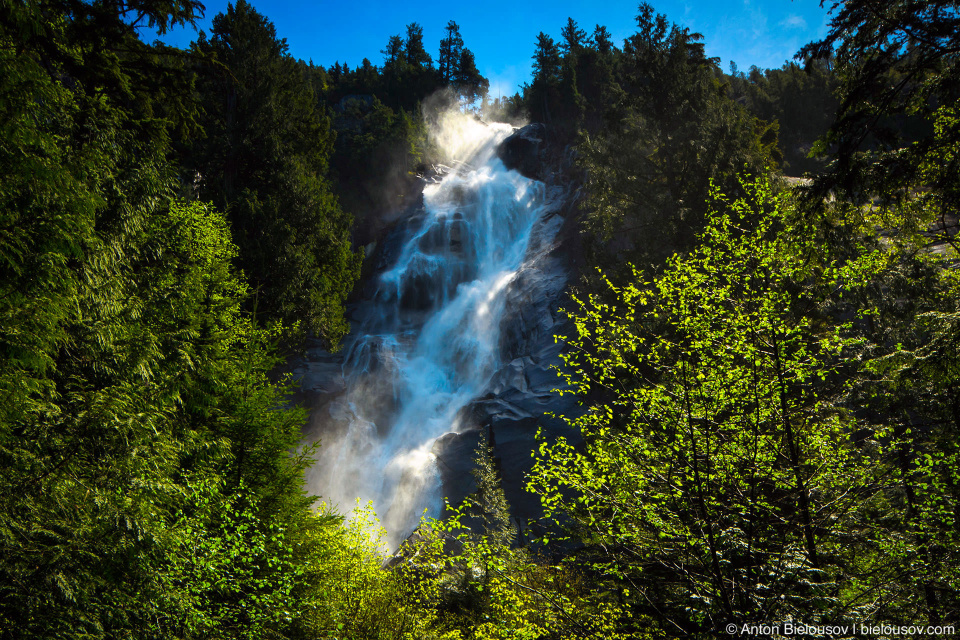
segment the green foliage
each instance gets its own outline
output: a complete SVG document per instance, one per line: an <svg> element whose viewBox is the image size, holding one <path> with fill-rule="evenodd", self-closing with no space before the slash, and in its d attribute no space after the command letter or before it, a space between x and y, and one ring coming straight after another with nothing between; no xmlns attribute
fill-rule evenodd
<svg viewBox="0 0 960 640"><path fill-rule="evenodd" d="M117 6L77 4L68 12L57 3L11 4L0 30L0 107L3 117L0 194L0 313L4 317L0 346L0 467L0 636L7 638L92 637L258 637L285 632L298 612L291 594L304 590L302 531L329 530L337 518L311 516L300 473L309 455L293 456L305 414L281 407L287 389L268 380L276 337L258 328L243 310L250 294L232 264L237 254L225 216L204 204L171 201L174 172L167 161L171 128L189 129L195 112L183 91L193 80L182 74L184 55L144 45L134 36L135 17L116 13ZM193 4L140 3L141 19L162 28L191 19Z"/></svg>
<svg viewBox="0 0 960 640"><path fill-rule="evenodd" d="M766 122L777 123L779 135L779 149L784 161L783 172L792 176L818 172L826 166L826 157L811 157L815 142L827 132L837 112L839 102L835 95L838 80L829 60L807 59L803 67L795 63L785 63L781 68L762 71L752 66L747 75L737 70L734 64L729 77L731 96L756 117Z"/></svg>
<svg viewBox="0 0 960 640"><path fill-rule="evenodd" d="M143 638L217 633L261 637L261 629L281 627L296 573L290 571L290 548L282 543L283 523L308 505L299 488L303 458L289 458L288 450L298 442L303 413L277 410L282 391L266 379L275 361L265 348L266 339L240 311L246 289L236 278L229 264L234 252L223 216L203 206L174 204L166 211L155 211L142 231L141 244L125 245L109 284L99 278L78 287L69 303L78 313L64 322L66 340L48 356L53 364L41 384L27 382L4 406L1 452L5 460L0 611L4 629L18 629L21 637L45 637L70 631L97 637L129 631ZM15 389L16 380L5 376L4 386ZM86 268L96 278L96 262Z"/></svg>
<svg viewBox="0 0 960 640"><path fill-rule="evenodd" d="M351 226L326 180L331 169L365 215L396 207L429 156L419 102L445 84L471 103L488 88L452 21L434 68L417 23L386 43L384 66L320 68L294 61L270 22L242 0L215 19L213 34L187 53L137 39L137 28L192 24L199 5L191 1L6 3L0 15L0 638L579 638L712 637L726 622L959 622L960 297L955 240L960 113L956 88L956 2L848 2L839 5L827 39L806 49L805 65L723 78L699 38L641 4L635 33L620 52L600 25L590 37L570 18L559 45L543 32L538 36L533 84L506 103L550 122L562 142L583 133L579 165L587 174L587 228L597 240L593 258L617 264L632 256L648 265L677 250L656 278L641 268L620 288L609 279L574 312L568 381L591 409L573 422L584 441L541 445L531 483L567 540L537 542L553 559L518 545L494 461L485 446L477 453L477 493L455 509L451 520L424 525L386 569L374 514L360 508L346 524L302 492L302 472L313 452L298 449L305 412L288 407L286 383L272 379L282 325L258 322L250 313L294 322L334 343L346 331L342 304L360 269L347 237ZM809 193L803 216L765 179L739 183L737 172L775 159L777 123L792 165L823 122L834 80L842 82L840 117L814 153L838 152L835 162Z"/></svg>
<svg viewBox="0 0 960 640"><path fill-rule="evenodd" d="M769 165L776 155L777 127L755 118L729 96L713 60L705 57L701 35L672 24L643 3L637 16L637 32L626 40L622 52L614 47L606 30L598 25L590 41L571 19L565 27L563 47L541 32L534 55L534 80L524 91L524 103L533 117L552 124L551 135L561 141L577 142L577 164L586 186L583 229L586 233L587 260L613 272L630 261L643 265L658 263L675 251L689 249L702 228L711 179L730 193L738 188L735 175L746 168L757 172Z"/></svg>
<svg viewBox="0 0 960 640"><path fill-rule="evenodd" d="M238 263L256 291L257 311L268 320L279 320L320 336L332 346L347 332L343 303L359 274L360 257L350 246L351 217L344 213L325 178L333 140L329 122L317 109L317 100L302 64L288 55L286 42L278 38L272 24L243 0L215 17L210 39L202 38L195 45L198 51L214 58L218 64L204 68L200 87L205 113L202 122L206 137L193 142L184 160L188 177L198 179L198 197L217 203L227 211L239 250Z"/></svg>
<svg viewBox="0 0 960 640"><path fill-rule="evenodd" d="M421 164L427 146L426 127L421 113L395 112L375 97L368 100L347 97L342 100L335 111L334 126L338 133L333 160L333 168L344 205L357 212L355 239L362 244L369 242L378 229L378 218L387 212L395 211L412 204L414 194L418 195L416 171Z"/></svg>
<svg viewBox="0 0 960 640"><path fill-rule="evenodd" d="M367 98L374 96L394 111L415 112L431 96L440 90L449 89L461 100L461 106L468 108L487 94L490 82L478 72L474 54L466 46L457 23L451 20L444 29L444 36L440 41L436 67L433 66L433 59L424 47L422 26L417 23L407 24L405 37L398 34L390 37L381 53L385 56L383 67L377 67L367 58L353 71L345 64L336 63L326 71L332 82L325 96L327 104L335 109L342 99L349 97Z"/></svg>
<svg viewBox="0 0 960 640"><path fill-rule="evenodd" d="M862 415L857 437L879 462L873 470L878 490L859 515L859 530L870 531L860 561L871 579L862 581L879 595L876 617L893 621L924 620L933 625L956 619L958 562L955 518L957 453L956 350L958 294L956 272L947 268L956 254L916 254L910 242L890 243L849 263L845 303L835 311L861 318L852 328L859 345L850 358L862 364L862 370L849 373L852 384L844 404Z"/></svg>
<svg viewBox="0 0 960 640"><path fill-rule="evenodd" d="M323 77L323 92L318 96L321 106L329 111L336 138L331 164L337 193L344 207L355 214L354 241L362 246L376 240L383 227L395 220L395 212L418 203L422 184L420 178L431 164L443 161L427 141L427 123L439 110L455 105L442 103L449 99L468 109L480 98L485 105L489 83L478 71L474 54L466 47L458 25L451 20L441 41L437 68L423 44L423 28L417 23L408 23L405 35L391 35L383 51L383 67L377 67L366 58L355 70L337 62L327 70L312 68L310 74Z"/></svg>
<svg viewBox="0 0 960 640"><path fill-rule="evenodd" d="M561 60L559 50L553 38L541 31L537 37L536 48L533 57L533 82L528 91L525 91L525 100L529 107L534 118L548 123L553 121L550 109L550 104L559 101L559 85L561 78Z"/></svg>
<svg viewBox="0 0 960 640"><path fill-rule="evenodd" d="M834 151L835 160L810 192L809 205L817 209L831 191L859 207L878 197L881 204L898 218L896 227L912 232L938 222L939 208L919 209L909 206L917 188L926 187L956 209L955 194L941 182L926 184L925 168L954 153L960 141L960 131L945 114L957 107L960 67L956 53L960 44L960 21L955 0L896 1L879 4L861 0L849 0L836 7L826 39L803 48L804 55L824 59L833 56L840 81L840 105L835 122L818 146L818 152ZM940 222L940 234L949 236L947 226Z"/></svg>
<svg viewBox="0 0 960 640"><path fill-rule="evenodd" d="M847 593L860 589L876 593L875 616L893 621L924 620L931 624L956 620L958 576L954 520L957 420L953 370L957 301L954 233L957 185L956 151L960 142L956 118L957 22L956 2L875 3L852 0L835 6L829 36L804 48L804 56L835 60L841 102L837 118L816 151L834 151L831 164L806 192L804 211L822 238L814 253L848 261L844 300L832 312L859 319L850 329L859 342L850 359L865 364L860 370L846 372L853 384L843 403L863 417L858 439L880 461L873 470L877 490L857 515L862 549L854 562L863 573L848 586Z"/></svg>
<svg viewBox="0 0 960 640"><path fill-rule="evenodd" d="M302 564L308 587L298 593L297 604L301 612L296 624L297 635L309 638L346 638L378 640L408 640L421 639L454 640L460 637L456 632L438 631L437 606L439 599L439 584L431 567L412 562L399 564L388 570L383 565L383 538L385 534L370 507L357 505L344 528L320 527L310 537L311 551Z"/></svg>
<svg viewBox="0 0 960 640"><path fill-rule="evenodd" d="M572 315L577 331L567 363L573 371L567 378L581 396L605 399L572 424L584 434L584 450L561 439L556 445L542 444L530 486L539 493L548 515L569 518L587 549L582 553L612 589L629 590L633 610L654 613L664 633L708 637L728 622L834 619L852 604L836 600L835 586L845 552L837 537L864 487L861 453L851 447L844 418L820 393L844 342L836 328L818 326L804 311L818 304L817 292L800 286L810 275L802 237L792 229L786 196L775 194L765 179L742 184L746 197L730 201L714 191L712 209L698 246L689 254L671 258L662 277L612 288L616 301L612 306L594 295Z"/></svg>
<svg viewBox="0 0 960 640"><path fill-rule="evenodd" d="M412 563L429 571L441 589L438 624L456 637L478 640L528 640L554 638L628 638L617 630L624 623L622 607L608 593L596 593L590 580L572 565L554 564L514 546L516 531L510 520L509 509L485 438L477 450L476 466L477 492L455 508L448 505L449 517L443 521L433 521L424 526L414 554L407 550ZM636 628L649 627L649 621L635 620ZM641 632L628 637L638 638L653 637Z"/></svg>
<svg viewBox="0 0 960 640"><path fill-rule="evenodd" d="M228 494L213 480L189 486L189 499L184 505L184 513L173 528L172 543L177 545L177 554L170 559L172 563L156 576L164 583L158 595L162 600L159 610L171 609L179 614L184 635L193 637L261 638L273 631L287 627L298 613L300 603L293 598L295 588L302 579L303 567L295 558L294 541L296 537L281 524L274 523L264 526L258 498L242 484Z"/></svg>

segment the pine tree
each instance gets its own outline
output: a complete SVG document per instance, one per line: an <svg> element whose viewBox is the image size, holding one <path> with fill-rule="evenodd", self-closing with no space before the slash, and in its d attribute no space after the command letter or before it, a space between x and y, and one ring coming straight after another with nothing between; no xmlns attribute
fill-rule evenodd
<svg viewBox="0 0 960 640"><path fill-rule="evenodd" d="M458 75L464 46L464 42L460 33L460 29L456 22L451 20L445 28L445 37L441 40L438 61L439 70L441 81L446 84L454 83Z"/></svg>
<svg viewBox="0 0 960 640"><path fill-rule="evenodd" d="M432 59L425 49L423 42L423 31L422 26L415 22L406 25L406 37L404 41L404 50L407 61L415 67L423 69L429 69L432 65Z"/></svg>
<svg viewBox="0 0 960 640"><path fill-rule="evenodd" d="M242 0L215 17L210 37L196 42L196 49L215 57L222 66L205 68L200 88L205 104L204 139L194 141L183 159L191 173L200 175L199 195L216 203L228 212L239 248L238 263L257 292L257 311L265 320L279 319L291 326L298 322L302 331L314 333L333 345L347 331L343 303L358 276L360 256L352 251L349 239L351 217L342 211L325 177L334 138L327 117L317 109L317 99L301 65L289 55L286 41L278 38L273 24Z"/></svg>
<svg viewBox="0 0 960 640"><path fill-rule="evenodd" d="M564 56L572 54L576 55L584 47L586 40L586 32L578 27L577 23L572 18L568 18L567 24L561 31L561 39L559 47Z"/></svg>

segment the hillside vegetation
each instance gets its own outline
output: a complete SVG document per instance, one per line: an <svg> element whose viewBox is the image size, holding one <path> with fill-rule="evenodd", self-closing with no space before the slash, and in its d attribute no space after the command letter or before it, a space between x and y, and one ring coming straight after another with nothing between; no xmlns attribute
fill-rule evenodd
<svg viewBox="0 0 960 640"><path fill-rule="evenodd" d="M948 637L960 622L960 291L956 239L960 189L960 7L956 0L845 0L834 7L828 35L780 69L723 72L705 53L701 37L641 3L634 33L619 46L602 25L589 34L570 19L557 42L543 31L532 44L533 77L516 95L494 102L455 21L448 24L434 58L416 22L387 40L381 64L322 66L295 60L268 18L239 0L185 51L137 36L195 22L202 7L196 0L12 0L0 9L0 639L25 638L450 638L712 638L747 634L744 626L793 625L835 626L834 637L890 637L883 627L919 625L932 637ZM306 411L288 405L290 388L276 366L309 335L334 350L349 329L343 310L361 272L362 250L388 214L416 199L418 179L439 158L425 131L450 104L483 117L546 123L549 162L585 189L571 220L582 271L568 304L567 381L587 412L570 422L584 444L542 443L529 484L546 512L539 540L517 535L489 449L476 452L476 491L445 521L427 522L385 566L374 515L361 508L348 520L303 491L303 474L315 453L299 444ZM804 187L789 188L783 175L809 177Z"/></svg>

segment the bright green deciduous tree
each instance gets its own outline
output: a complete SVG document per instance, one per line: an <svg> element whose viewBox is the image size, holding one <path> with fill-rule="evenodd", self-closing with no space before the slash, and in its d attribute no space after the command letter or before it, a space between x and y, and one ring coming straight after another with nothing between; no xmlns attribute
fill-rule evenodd
<svg viewBox="0 0 960 640"><path fill-rule="evenodd" d="M300 624L306 637L389 638L429 638L435 640L459 640L462 636L455 630L443 630L439 620L440 585L435 566L419 566L420 557L411 562L398 562L388 569L383 566L383 540L386 535L369 506L358 506L354 510L348 523L341 529L326 528L319 532L315 555L311 558L312 588L303 592L305 614ZM424 549L425 555L435 556Z"/></svg>
<svg viewBox="0 0 960 640"><path fill-rule="evenodd" d="M531 483L549 515L567 519L587 548L577 555L591 562L598 580L619 591L635 612L648 614L670 635L710 637L731 622L840 619L857 605L840 601L835 585L844 551L838 537L848 513L867 485L842 414L819 395L834 370L832 363L844 345L837 328L819 324L811 312L819 305L817 292L802 286L813 274L804 257L804 235L791 226L787 197L773 192L767 179L741 184L747 196L731 201L714 191L706 228L692 253L671 257L661 277L612 288L616 301L608 305L593 295L572 314L577 334L570 340L569 381L582 396L600 401L573 423L585 440L582 448L565 441L541 446Z"/></svg>

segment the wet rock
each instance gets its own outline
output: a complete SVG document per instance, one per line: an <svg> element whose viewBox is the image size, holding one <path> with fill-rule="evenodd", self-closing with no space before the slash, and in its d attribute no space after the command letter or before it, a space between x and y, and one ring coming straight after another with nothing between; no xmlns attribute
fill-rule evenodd
<svg viewBox="0 0 960 640"><path fill-rule="evenodd" d="M525 374L525 368L530 360L528 356L524 358L516 358L498 370L489 383L488 388L493 394L499 394L510 388L517 389L523 391L527 391L527 382Z"/></svg>
<svg viewBox="0 0 960 640"><path fill-rule="evenodd" d="M501 357L505 360L532 354L532 350L549 349L554 342L553 337L556 326L561 319L558 309L566 303L560 295L565 288L567 277L561 261L549 255L539 263L522 270L511 284L507 302L509 311L504 317L501 327L500 347Z"/></svg>
<svg viewBox="0 0 960 640"><path fill-rule="evenodd" d="M503 418L517 420L533 417L532 414L493 394L488 394L482 398L474 401L467 407L473 416L475 425L489 425L493 420Z"/></svg>
<svg viewBox="0 0 960 640"><path fill-rule="evenodd" d="M293 403L310 407L317 406L322 398L339 394L345 390L345 384L342 367L344 359L342 354L328 352L318 340L306 345L303 355L290 360L286 366L278 370L278 374L290 374L292 381L296 383L296 391L290 399Z"/></svg>
<svg viewBox="0 0 960 640"><path fill-rule="evenodd" d="M512 169L531 179L541 179L544 171L542 153L547 130L545 125L541 123L534 123L521 128L503 141L497 149L497 155L508 169Z"/></svg>
<svg viewBox="0 0 960 640"><path fill-rule="evenodd" d="M345 386L342 370L342 362L340 358L331 357L325 361L312 361L305 364L304 368L294 371L294 377L300 384L302 388L308 389L315 393L324 394L338 393L344 390Z"/></svg>
<svg viewBox="0 0 960 640"><path fill-rule="evenodd" d="M407 310L424 311L430 309L433 305L435 301L435 293L436 289L433 285L433 279L427 274L416 274L404 280L402 291L400 298L400 308Z"/></svg>
<svg viewBox="0 0 960 640"><path fill-rule="evenodd" d="M468 238L467 223L464 221L462 213L458 212L454 214L449 231L450 251L456 253L462 253L465 238Z"/></svg>
<svg viewBox="0 0 960 640"><path fill-rule="evenodd" d="M429 254L435 254L440 253L446 248L445 235L445 220L440 219L431 226L421 237L418 243L418 247L421 252Z"/></svg>
<svg viewBox="0 0 960 640"><path fill-rule="evenodd" d="M436 459L441 478L443 494L450 504L458 504L469 494L476 491L476 481L471 472L474 468L478 448L483 438L483 431L478 428L459 433L447 433L436 440L431 450Z"/></svg>

